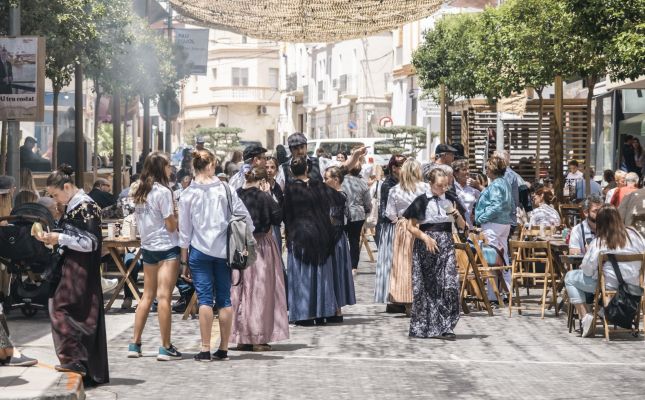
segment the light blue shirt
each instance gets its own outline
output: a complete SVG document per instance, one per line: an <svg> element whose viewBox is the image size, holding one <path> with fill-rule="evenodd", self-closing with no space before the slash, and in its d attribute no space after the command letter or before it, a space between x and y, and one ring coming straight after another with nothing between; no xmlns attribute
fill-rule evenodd
<svg viewBox="0 0 645 400"><path fill-rule="evenodd" d="M475 210L475 223L481 226L483 223L495 223L505 225L512 225L513 221L511 215L514 204L511 192L511 186L505 178L500 177L495 179L481 194Z"/></svg>

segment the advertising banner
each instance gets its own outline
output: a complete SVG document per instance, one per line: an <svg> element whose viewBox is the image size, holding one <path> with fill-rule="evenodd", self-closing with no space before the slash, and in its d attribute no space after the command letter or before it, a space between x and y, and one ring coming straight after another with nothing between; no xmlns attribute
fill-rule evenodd
<svg viewBox="0 0 645 400"><path fill-rule="evenodd" d="M12 38L6 37L0 37L0 120L31 121L43 121L44 113L45 45L45 38L25 36Z"/></svg>
<svg viewBox="0 0 645 400"><path fill-rule="evenodd" d="M186 62L190 67L191 75L207 75L207 69L209 34L209 29L175 29L175 43L181 46L185 52Z"/></svg>

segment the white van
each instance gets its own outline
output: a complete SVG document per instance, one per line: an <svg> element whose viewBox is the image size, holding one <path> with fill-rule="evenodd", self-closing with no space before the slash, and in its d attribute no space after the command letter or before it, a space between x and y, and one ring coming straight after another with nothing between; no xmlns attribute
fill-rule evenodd
<svg viewBox="0 0 645 400"><path fill-rule="evenodd" d="M310 156L314 156L319 148L326 153L331 155L334 160L338 153L350 154L352 149L356 146L368 146L368 150L365 161L369 164L378 164L383 166L387 164L391 156L390 150L384 149L378 145L384 145L392 143L391 139L383 138L335 138L333 139L315 139L307 141L308 153Z"/></svg>

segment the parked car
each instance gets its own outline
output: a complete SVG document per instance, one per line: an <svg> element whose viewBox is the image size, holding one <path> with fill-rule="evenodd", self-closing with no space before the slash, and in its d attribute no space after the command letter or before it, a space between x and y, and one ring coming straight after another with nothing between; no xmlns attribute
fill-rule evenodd
<svg viewBox="0 0 645 400"><path fill-rule="evenodd" d="M349 154L354 146L368 146L366 158L367 164L377 164L383 166L387 164L392 154L391 150L394 145L391 139L383 138L337 138L333 139L314 139L308 141L308 155L314 156L320 147L324 152L334 156L341 152Z"/></svg>

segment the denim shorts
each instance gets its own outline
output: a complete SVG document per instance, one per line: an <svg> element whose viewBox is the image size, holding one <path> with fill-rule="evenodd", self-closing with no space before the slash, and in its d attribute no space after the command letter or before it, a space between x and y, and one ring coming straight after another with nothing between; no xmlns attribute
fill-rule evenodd
<svg viewBox="0 0 645 400"><path fill-rule="evenodd" d="M142 249L142 259L144 264L154 265L160 262L174 259L178 259L180 254L180 248L177 246L170 249L161 251L154 251Z"/></svg>
<svg viewBox="0 0 645 400"><path fill-rule="evenodd" d="M213 291L215 294L215 300L218 308L231 307L230 293L231 289L231 270L228 266L225 259L209 256L190 246L189 261L189 265L198 299L199 305L213 306Z"/></svg>

